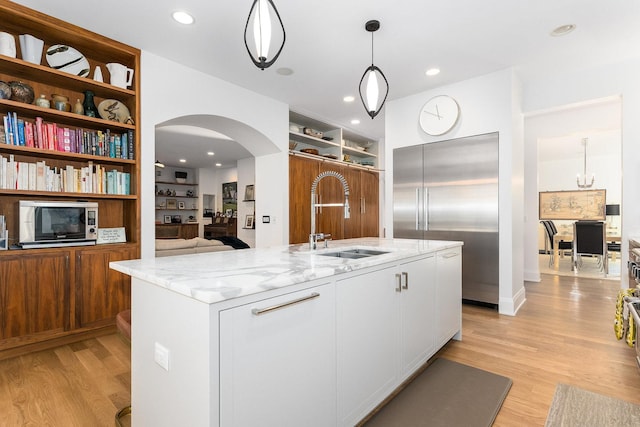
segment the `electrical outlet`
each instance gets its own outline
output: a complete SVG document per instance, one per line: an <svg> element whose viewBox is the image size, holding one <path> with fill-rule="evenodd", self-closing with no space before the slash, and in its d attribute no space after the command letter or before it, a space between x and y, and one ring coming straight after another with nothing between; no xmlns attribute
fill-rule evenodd
<svg viewBox="0 0 640 427"><path fill-rule="evenodd" d="M170 355L169 349L156 342L155 345L154 358L155 362L167 371L169 370L169 353Z"/></svg>

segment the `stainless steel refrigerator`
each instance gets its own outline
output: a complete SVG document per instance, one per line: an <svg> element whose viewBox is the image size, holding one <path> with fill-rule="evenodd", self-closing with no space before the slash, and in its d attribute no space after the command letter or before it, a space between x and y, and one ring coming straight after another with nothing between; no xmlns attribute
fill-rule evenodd
<svg viewBox="0 0 640 427"><path fill-rule="evenodd" d="M463 283L462 296L464 302L477 303L497 308L499 300L499 271L498 162L498 132L396 149L393 154L393 171L394 237L401 238L447 240L463 241Z"/></svg>

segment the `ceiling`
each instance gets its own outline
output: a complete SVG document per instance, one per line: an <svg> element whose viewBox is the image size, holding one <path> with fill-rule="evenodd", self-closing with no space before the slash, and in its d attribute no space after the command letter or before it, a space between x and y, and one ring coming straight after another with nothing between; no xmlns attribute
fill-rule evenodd
<svg viewBox="0 0 640 427"><path fill-rule="evenodd" d="M535 2L523 0L466 0L436 1L324 0L318 3L295 0L274 0L285 26L287 40L282 54L271 68L261 71L252 64L244 46L243 31L252 1L172 0L155 0L151 2L123 0L44 1L38 0L18 0L17 2L109 37L169 59L289 104L291 109L375 139L384 137L384 111L373 120L368 117L359 99L358 86L362 74L371 61L371 35L364 30L366 20L378 19L382 26L374 35L375 64L383 70L389 82L391 100L513 66L522 80L594 65L614 63L637 55L640 38L640 2L625 0L542 0ZM184 26L173 21L171 13L179 9L189 11L196 19L192 26ZM577 29L562 38L549 36L552 29L565 24L575 24ZM441 74L428 78L424 72L431 67L440 68ZM342 100L345 95L355 96L355 102L347 104ZM284 67L294 71L286 77L277 72ZM351 119L359 119L361 124L351 125Z"/></svg>

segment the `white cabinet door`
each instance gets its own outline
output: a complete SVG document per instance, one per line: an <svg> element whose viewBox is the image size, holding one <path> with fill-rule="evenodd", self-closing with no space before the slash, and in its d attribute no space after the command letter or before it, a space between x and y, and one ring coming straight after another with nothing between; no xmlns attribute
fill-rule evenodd
<svg viewBox="0 0 640 427"><path fill-rule="evenodd" d="M436 303L437 347L438 349L461 330L462 276L461 278L462 264L462 251L461 247L457 247L437 253L437 272Z"/></svg>
<svg viewBox="0 0 640 427"><path fill-rule="evenodd" d="M400 327L401 343L400 351L401 361L400 375L402 381L409 376L426 361L435 351L434 326L435 318L436 259L435 254L426 258L399 265L399 270L401 285L401 323Z"/></svg>
<svg viewBox="0 0 640 427"><path fill-rule="evenodd" d="M335 300L334 285L328 284L220 312L220 426L328 426L336 424Z"/></svg>
<svg viewBox="0 0 640 427"><path fill-rule="evenodd" d="M397 289L395 275L397 271L395 265L390 267L365 274L337 281L336 285L337 327L336 331L337 337L338 426L352 426L362 419L396 387L399 338L398 330L400 293Z"/></svg>

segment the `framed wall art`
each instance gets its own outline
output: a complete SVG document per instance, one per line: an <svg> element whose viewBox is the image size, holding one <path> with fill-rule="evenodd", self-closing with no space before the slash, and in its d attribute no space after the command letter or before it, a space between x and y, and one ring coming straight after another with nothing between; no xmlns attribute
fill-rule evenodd
<svg viewBox="0 0 640 427"><path fill-rule="evenodd" d="M605 220L606 194L606 190L602 189L596 190L560 191L539 192L539 220Z"/></svg>

